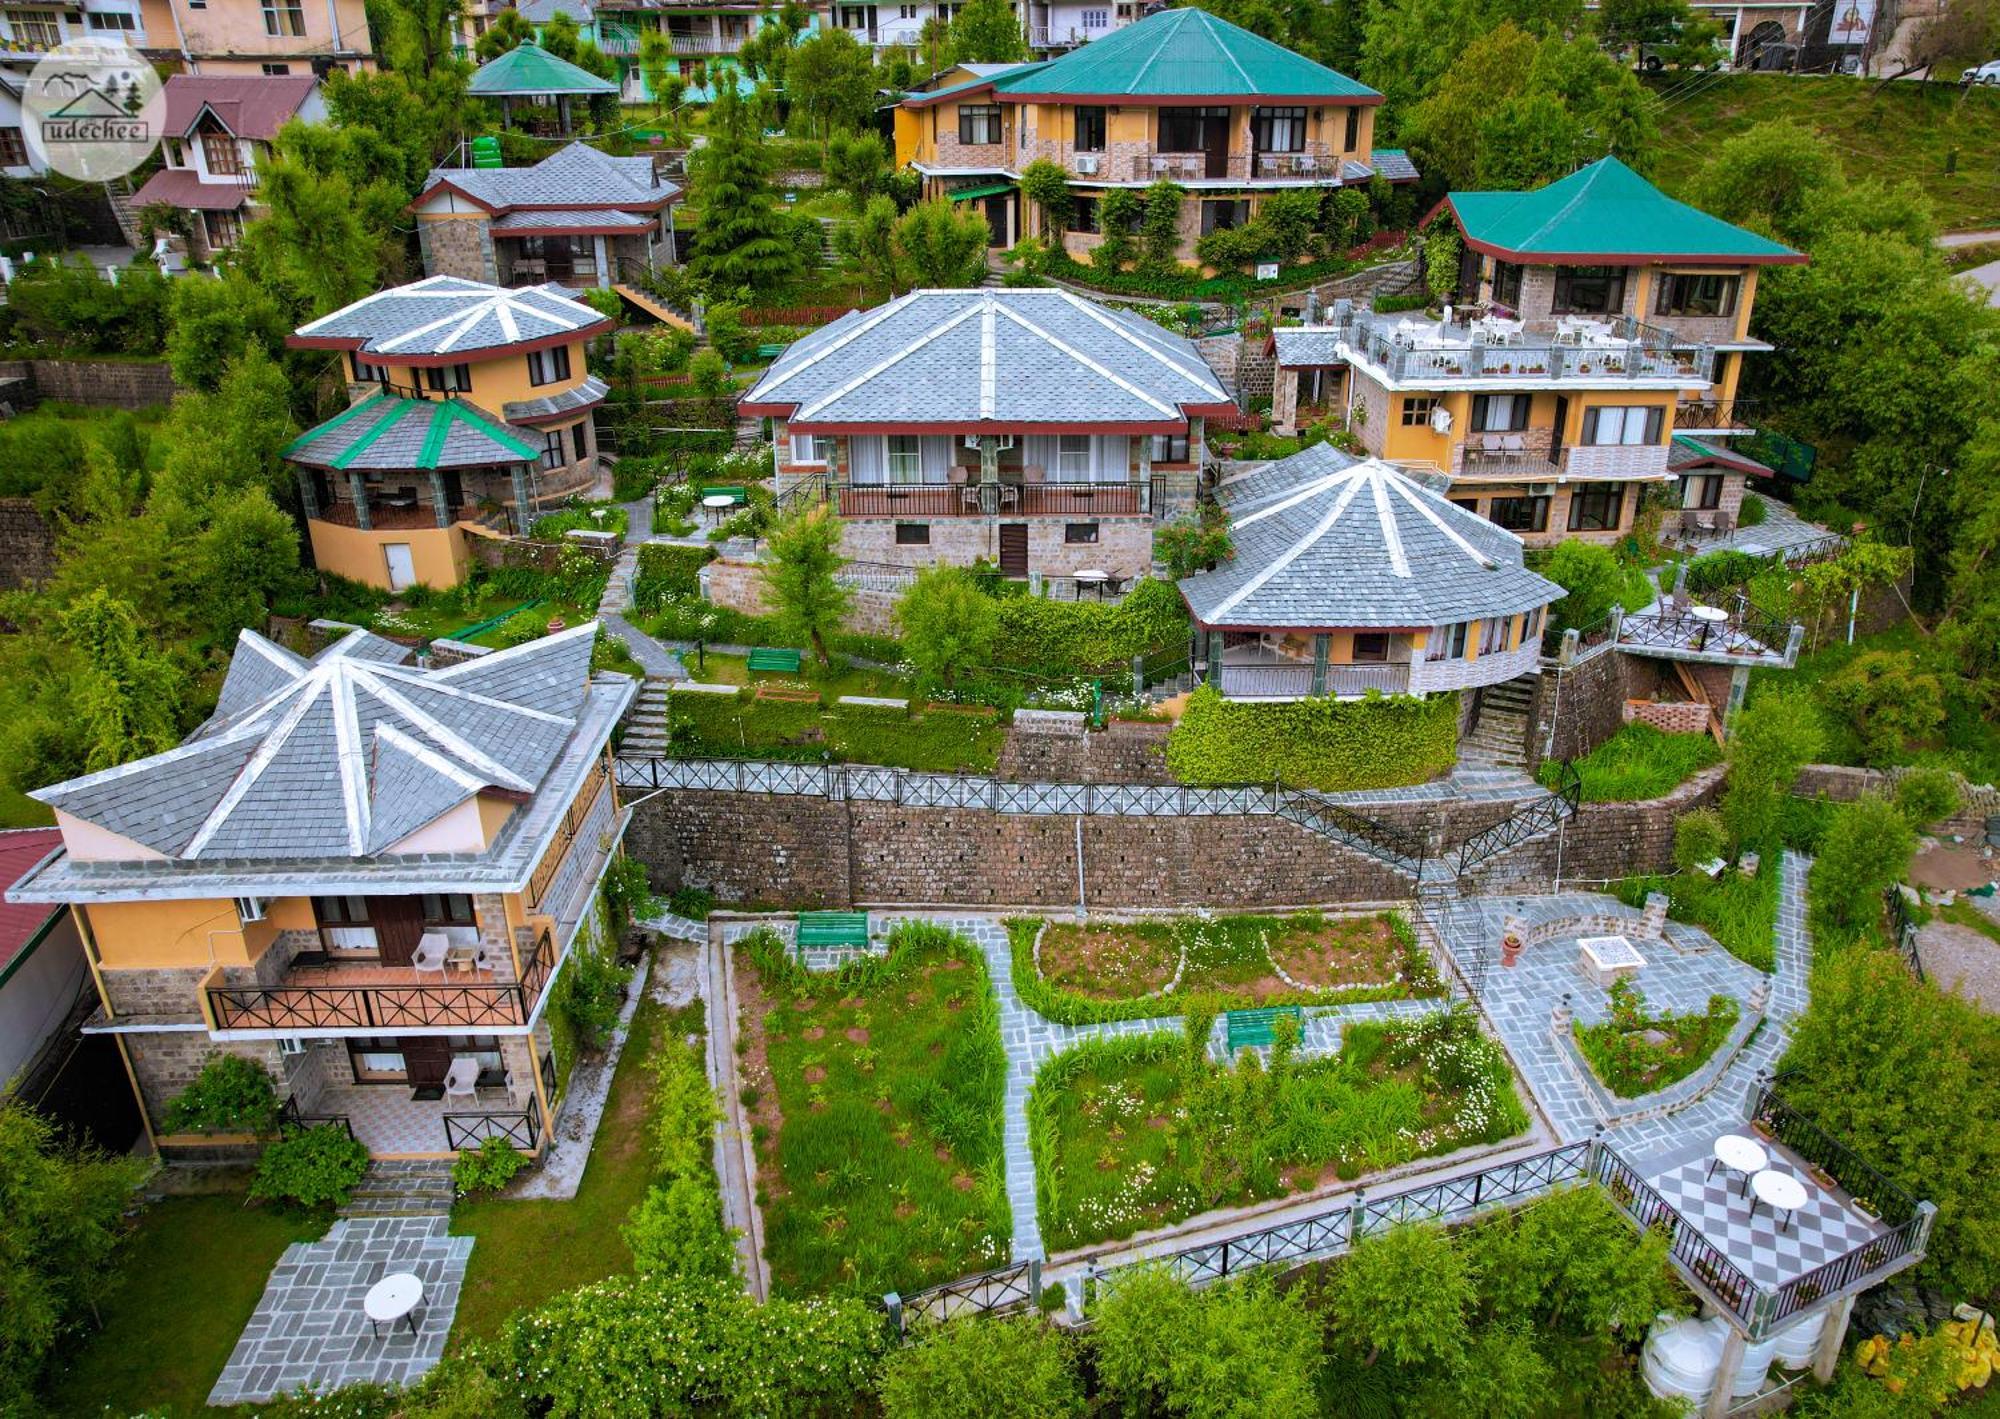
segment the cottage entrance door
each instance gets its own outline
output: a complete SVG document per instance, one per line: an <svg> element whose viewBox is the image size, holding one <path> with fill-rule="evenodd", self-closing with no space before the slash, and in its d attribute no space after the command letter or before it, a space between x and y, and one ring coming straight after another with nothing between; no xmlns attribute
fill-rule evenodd
<svg viewBox="0 0 2000 1419"><path fill-rule="evenodd" d="M999 567L1003 577L1016 580L1025 580L1028 575L1028 526L1023 523L1004 523L999 526Z"/></svg>

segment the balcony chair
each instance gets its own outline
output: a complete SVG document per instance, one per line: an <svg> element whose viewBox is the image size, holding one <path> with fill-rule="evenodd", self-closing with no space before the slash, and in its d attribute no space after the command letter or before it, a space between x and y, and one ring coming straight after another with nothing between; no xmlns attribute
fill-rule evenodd
<svg viewBox="0 0 2000 1419"><path fill-rule="evenodd" d="M437 931L427 931L421 936L417 947L410 960L410 968L416 972L436 972L440 976L444 975L446 958L450 943L444 933Z"/></svg>
<svg viewBox="0 0 2000 1419"><path fill-rule="evenodd" d="M454 1100L476 1101L476 1091L480 1068L477 1058L469 1055L460 1055L453 1058L443 1082L444 1096L447 1102Z"/></svg>

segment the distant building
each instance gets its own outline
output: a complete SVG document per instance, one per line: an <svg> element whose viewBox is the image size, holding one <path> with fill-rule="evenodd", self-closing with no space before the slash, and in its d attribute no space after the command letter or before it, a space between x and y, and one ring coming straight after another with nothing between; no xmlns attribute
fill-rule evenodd
<svg viewBox="0 0 2000 1419"><path fill-rule="evenodd" d="M364 0L328 0L316 5L303 0L136 0L139 22L136 38L124 37L150 57L193 74L322 75L333 69L353 70L374 68L376 59Z"/></svg>
<svg viewBox="0 0 2000 1419"><path fill-rule="evenodd" d="M134 211L158 203L185 214L190 255L201 262L237 244L246 223L257 214L256 187L278 131L293 118L309 123L325 122L328 114L316 78L309 74L274 76L244 74L171 76L164 86L163 154L166 166L151 176L129 199Z"/></svg>

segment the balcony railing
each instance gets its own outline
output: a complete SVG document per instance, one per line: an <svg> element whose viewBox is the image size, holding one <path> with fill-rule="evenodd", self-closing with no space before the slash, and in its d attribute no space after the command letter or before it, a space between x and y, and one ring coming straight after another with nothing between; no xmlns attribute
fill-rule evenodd
<svg viewBox="0 0 2000 1419"><path fill-rule="evenodd" d="M1455 473L1473 476L1519 473L1540 478L1553 477L1558 470L1553 430L1544 428L1505 432L1469 431L1459 449Z"/></svg>
<svg viewBox="0 0 2000 1419"><path fill-rule="evenodd" d="M1708 348L1674 349L1670 333L1622 314L1584 320L1450 323L1376 314L1351 308L1337 301L1331 326L1353 354L1381 368L1391 379L1425 381L1486 378L1587 379L1614 382L1627 379L1681 379L1704 382L1713 378L1714 352Z"/></svg>
<svg viewBox="0 0 2000 1419"><path fill-rule="evenodd" d="M522 964L522 979L516 982L419 981L413 970L408 984L360 984L286 985L268 989L211 987L207 994L214 1029L292 1032L311 1030L386 1030L402 1028L451 1028L467 1031L526 1025L555 965L553 939L544 931Z"/></svg>
<svg viewBox="0 0 2000 1419"><path fill-rule="evenodd" d="M487 1138L498 1137L523 1152L535 1152L539 1136L539 1126L535 1110L531 1108L518 1112L476 1113L446 1113L443 1118L447 1147L454 1151L477 1147Z"/></svg>
<svg viewBox="0 0 2000 1419"><path fill-rule="evenodd" d="M849 486L839 489L840 513L845 517L1057 516L1135 515L1151 511L1150 483L1134 482L1064 483L930 484Z"/></svg>
<svg viewBox="0 0 2000 1419"><path fill-rule="evenodd" d="M1261 152L1251 154L1251 176L1255 178L1304 178L1336 176L1341 168L1339 159L1324 143L1307 143L1300 150Z"/></svg>
<svg viewBox="0 0 2000 1419"><path fill-rule="evenodd" d="M1762 401L1751 399L1731 400L1684 400L1676 405L1674 423L1676 431L1748 432L1755 428Z"/></svg>
<svg viewBox="0 0 2000 1419"><path fill-rule="evenodd" d="M1235 665L1223 664L1221 690L1225 698L1240 699L1275 698L1305 698L1314 694L1314 670L1310 664L1284 665L1277 664ZM1388 695L1406 692L1409 682L1408 664L1384 664L1380 665L1328 665L1321 695L1357 698L1372 690Z"/></svg>

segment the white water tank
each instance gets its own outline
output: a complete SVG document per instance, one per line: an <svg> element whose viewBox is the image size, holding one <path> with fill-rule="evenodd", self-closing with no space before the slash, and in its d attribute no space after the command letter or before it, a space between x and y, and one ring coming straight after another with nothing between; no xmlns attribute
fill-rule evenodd
<svg viewBox="0 0 2000 1419"><path fill-rule="evenodd" d="M1682 1398L1698 1404L1705 1400L1714 1384L1722 1352L1722 1337L1700 1321L1674 1319L1663 1314L1653 1325L1643 1350L1643 1374L1649 1389L1660 1398Z"/></svg>
<svg viewBox="0 0 2000 1419"><path fill-rule="evenodd" d="M1742 1362L1732 1378L1730 1394L1736 1398L1744 1398L1755 1394L1761 1389L1770 1367L1777 1344L1776 1336L1771 1336L1759 1342L1745 1343ZM1704 1323L1712 1328L1720 1344L1727 1341L1729 1326L1718 1316Z"/></svg>
<svg viewBox="0 0 2000 1419"><path fill-rule="evenodd" d="M1829 1312L1826 1306L1812 1311L1776 1336L1775 1360L1780 1366L1789 1370L1804 1369L1812 1363L1813 1355L1826 1324Z"/></svg>

